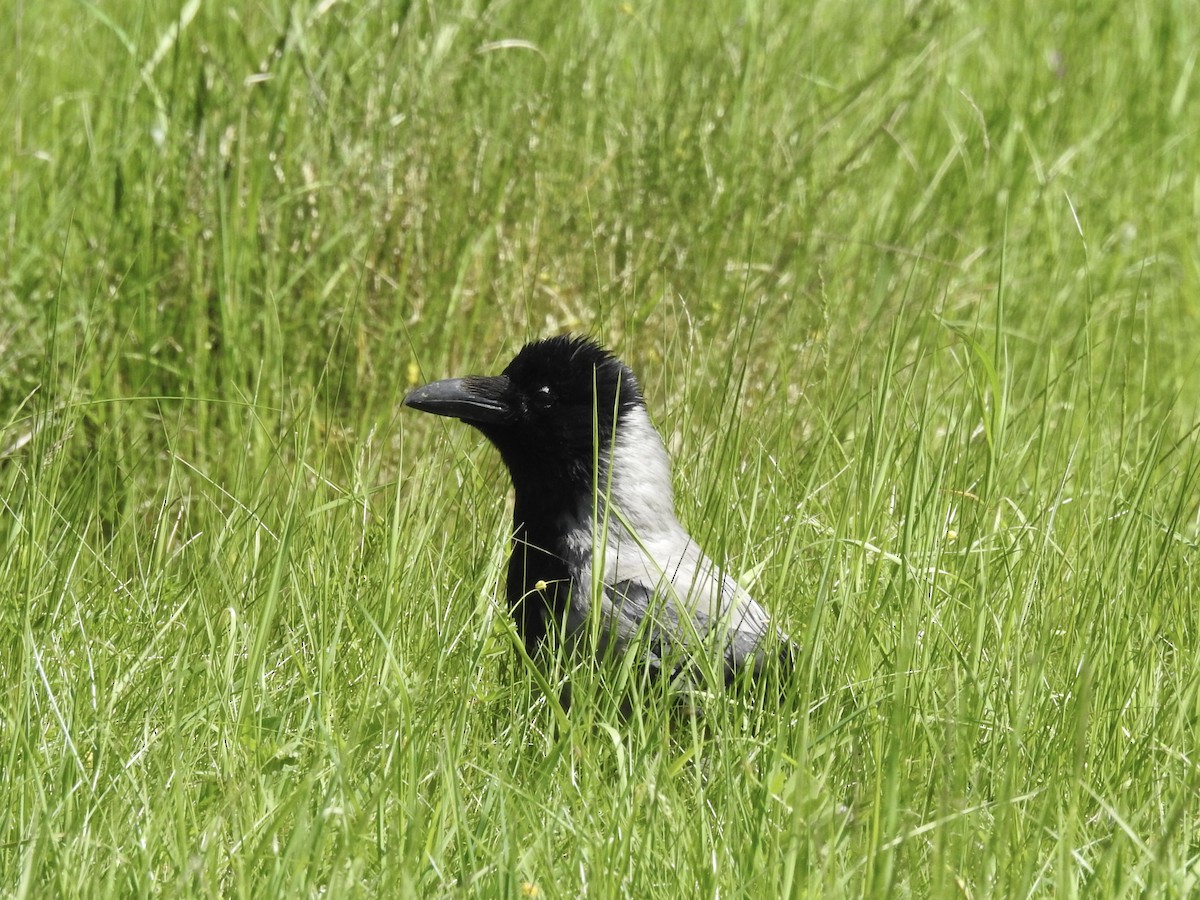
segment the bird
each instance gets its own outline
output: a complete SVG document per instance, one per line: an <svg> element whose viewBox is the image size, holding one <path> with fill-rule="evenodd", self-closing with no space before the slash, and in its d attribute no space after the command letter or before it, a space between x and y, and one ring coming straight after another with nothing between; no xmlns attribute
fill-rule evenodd
<svg viewBox="0 0 1200 900"><path fill-rule="evenodd" d="M506 599L527 654L535 659L557 640L573 653L600 657L631 652L653 678L666 676L692 690L709 674L729 685L744 675L751 683L768 670L785 675L794 666L797 648L756 600L708 558L676 517L670 461L661 436L652 423L639 381L627 365L591 338L567 334L526 343L499 375L474 375L436 381L413 389L404 399L405 406L427 413L457 419L477 429L498 450L514 489L512 543L506 578Z"/></svg>

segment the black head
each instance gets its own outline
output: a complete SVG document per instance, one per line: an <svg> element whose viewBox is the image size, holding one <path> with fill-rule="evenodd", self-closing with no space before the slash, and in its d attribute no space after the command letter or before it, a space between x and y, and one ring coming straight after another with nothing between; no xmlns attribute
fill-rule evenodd
<svg viewBox="0 0 1200 900"><path fill-rule="evenodd" d="M426 412L457 418L477 428L498 448L518 488L554 483L590 484L597 448L603 458L613 438L615 425L623 412L644 402L632 371L609 352L585 337L560 336L527 344L498 376L472 376L435 382L411 391L404 404Z"/></svg>

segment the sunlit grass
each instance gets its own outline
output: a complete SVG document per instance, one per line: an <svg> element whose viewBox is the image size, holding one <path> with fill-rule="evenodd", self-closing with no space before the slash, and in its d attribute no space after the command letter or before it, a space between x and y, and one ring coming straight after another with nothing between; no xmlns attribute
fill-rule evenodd
<svg viewBox="0 0 1200 900"><path fill-rule="evenodd" d="M137 895L862 896L1188 895L1200 877L1197 617L1199 346L1193 17L1167 4L1059 12L1012 6L781 4L510 4L116 5L17 2L0 62L4 77L0 254L0 890L15 896ZM567 330L591 333L634 365L674 460L679 516L713 556L736 572L804 648L789 696L764 712L730 700L689 719L655 696L624 720L603 677L583 670L565 722L516 653L501 590L509 526L505 475L495 454L467 427L400 411L404 391L424 379L498 370L526 339Z"/></svg>

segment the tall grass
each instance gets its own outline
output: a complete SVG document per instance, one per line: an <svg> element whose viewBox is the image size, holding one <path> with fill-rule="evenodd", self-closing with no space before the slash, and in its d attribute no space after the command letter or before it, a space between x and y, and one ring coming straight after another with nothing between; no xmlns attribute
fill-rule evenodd
<svg viewBox="0 0 1200 900"><path fill-rule="evenodd" d="M1200 877L1197 617L1199 347L1195 18L1184 4L1113 4L1067 10L1012 4L742 4L523 3L99 4L13 0L0 63L4 79L0 311L0 890L11 896L175 895L858 896L1188 895ZM398 411L404 390L424 378L498 369L525 339L566 330L589 332L633 364L673 455L680 517L804 645L789 697L760 717L731 699L682 724L657 702L621 722L589 673L566 723L517 661L501 592L509 521L500 461L465 427Z"/></svg>

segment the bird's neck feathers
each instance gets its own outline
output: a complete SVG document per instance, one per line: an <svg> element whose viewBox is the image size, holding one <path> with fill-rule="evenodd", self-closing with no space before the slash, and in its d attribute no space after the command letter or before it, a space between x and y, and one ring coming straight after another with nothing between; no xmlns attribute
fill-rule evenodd
<svg viewBox="0 0 1200 900"><path fill-rule="evenodd" d="M624 410L617 421L607 465L600 475L606 480L597 487L622 520L622 524L639 536L648 537L679 527L675 517L669 458L658 433L653 426L643 405L638 404Z"/></svg>
<svg viewBox="0 0 1200 900"><path fill-rule="evenodd" d="M601 435L598 460L591 458L574 459L567 467L529 465L527 460L518 466L509 465L516 493L514 517L518 532L528 535L529 529L539 526L561 527L565 521L575 527L592 520L597 513L603 518L611 517L608 527L620 527L642 538L653 537L680 527L675 517L669 458L658 433L653 426L643 404L637 403L621 410L610 435Z"/></svg>

